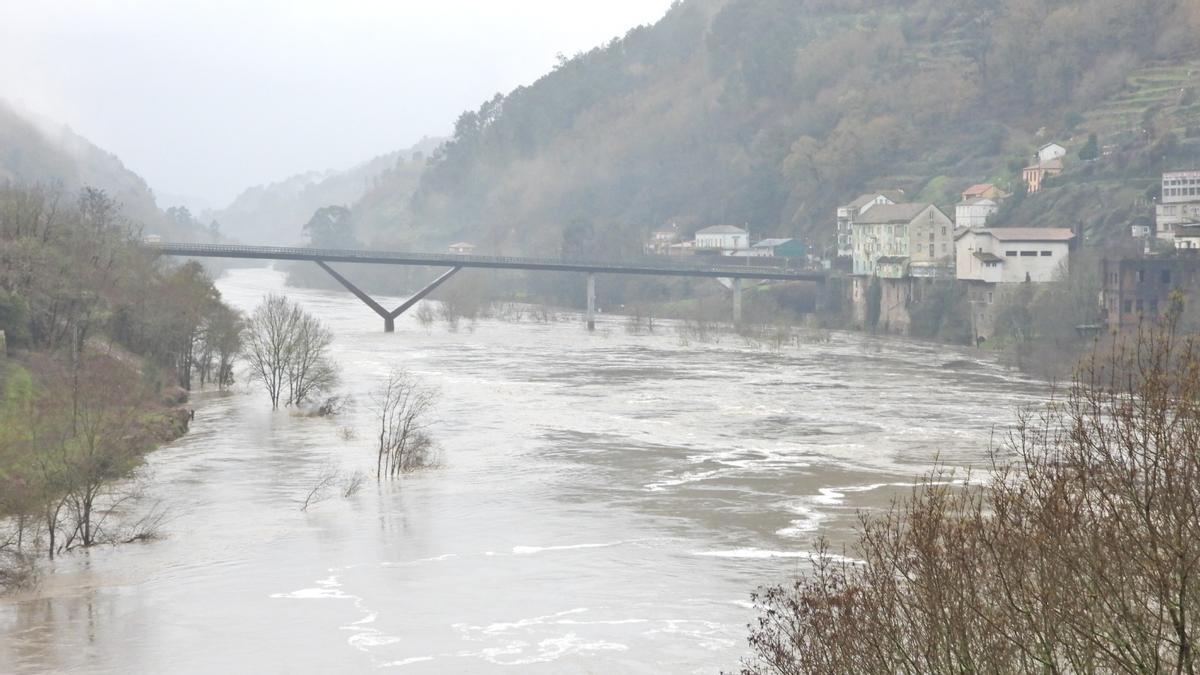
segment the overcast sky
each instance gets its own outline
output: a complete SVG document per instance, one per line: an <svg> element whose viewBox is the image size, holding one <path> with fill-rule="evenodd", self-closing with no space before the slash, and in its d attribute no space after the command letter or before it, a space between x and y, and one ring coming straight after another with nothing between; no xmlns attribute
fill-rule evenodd
<svg viewBox="0 0 1200 675"><path fill-rule="evenodd" d="M222 207L244 188L310 169L345 168L377 154L409 146L427 135L447 135L460 111L476 108L485 98L534 81L553 66L556 53L575 54L663 16L671 1L667 0L0 0L0 95L24 109L61 121L119 157L160 193L197 196Z"/></svg>

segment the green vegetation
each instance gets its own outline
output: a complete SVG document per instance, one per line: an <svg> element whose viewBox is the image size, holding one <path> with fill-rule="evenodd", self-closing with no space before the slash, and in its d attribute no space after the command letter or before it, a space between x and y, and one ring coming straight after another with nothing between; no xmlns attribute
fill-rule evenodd
<svg viewBox="0 0 1200 675"><path fill-rule="evenodd" d="M0 186L0 326L10 338L11 357L0 357L0 567L22 564L36 550L52 556L75 548L148 536L150 521L135 525L115 522L131 494L127 484L143 453L186 428L187 411L179 407L194 383L230 384L233 359L240 347L241 319L225 305L202 269L194 263L171 269L139 248L140 230L105 192L85 187L74 201L57 189ZM0 573L0 583L27 581L28 575Z"/></svg>
<svg viewBox="0 0 1200 675"><path fill-rule="evenodd" d="M1000 177L1010 185L1039 142L1056 139L1079 149L1072 132L1096 133L1100 146L1117 145L1107 158L1114 167L1113 180L1149 176L1162 163L1161 145L1190 108L1153 106L1141 111L1144 133L1119 136L1091 114L1129 88L1146 89L1158 78L1163 95L1189 73L1184 64L1200 47L1200 11L1193 1L1065 0L910 0L882 3L853 0L690 0L676 4L660 22L566 61L535 84L492 99L458 118L453 139L435 154L408 209L401 214L390 201L395 239L435 247L464 238L493 253L557 254L567 242L569 224L584 218L594 227L594 255L620 251L666 221L678 223L685 233L715 223L747 223L755 234L797 237L826 247L835 205L868 188L895 187L943 201L973 182ZM1028 225L1053 208L1061 220L1078 214L1041 196L1010 216ZM1124 192L1087 209L1087 214L1130 210L1133 200ZM374 207L363 203L355 217L382 222ZM1173 158L1197 158L1195 145L1180 146Z"/></svg>

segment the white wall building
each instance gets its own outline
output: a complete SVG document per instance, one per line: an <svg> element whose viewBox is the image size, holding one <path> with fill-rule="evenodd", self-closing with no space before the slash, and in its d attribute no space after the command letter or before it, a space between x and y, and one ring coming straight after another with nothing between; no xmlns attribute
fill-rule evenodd
<svg viewBox="0 0 1200 675"><path fill-rule="evenodd" d="M987 218L999 210L999 205L995 200L986 198L974 198L958 203L955 209L955 223L957 228L982 227L987 224Z"/></svg>
<svg viewBox="0 0 1200 675"><path fill-rule="evenodd" d="M1037 162L1044 163L1063 158L1067 153L1066 148L1060 144L1054 143L1048 143L1037 150Z"/></svg>
<svg viewBox="0 0 1200 675"><path fill-rule="evenodd" d="M1156 205L1156 236L1167 241L1174 239L1176 230L1187 224L1200 223L1200 171L1164 172L1162 179L1162 186L1160 203Z"/></svg>
<svg viewBox="0 0 1200 675"><path fill-rule="evenodd" d="M1019 283L1027 281L1038 283L1053 281L1059 270L1064 268L1069 259L1070 246L1075 234L1068 228L1043 228L1010 227L1006 228L971 228L959 231L956 235L956 276L959 280L989 283Z"/></svg>
<svg viewBox="0 0 1200 675"><path fill-rule="evenodd" d="M867 193L860 196L848 204L838 207L837 212L837 256L842 257L848 257L853 255L853 221L860 215L874 206L881 205L890 205L895 203L891 198L881 193Z"/></svg>
<svg viewBox="0 0 1200 675"><path fill-rule="evenodd" d="M699 250L720 251L728 254L735 251L750 249L749 233L741 228L729 225L718 225L699 230L695 235L695 248Z"/></svg>

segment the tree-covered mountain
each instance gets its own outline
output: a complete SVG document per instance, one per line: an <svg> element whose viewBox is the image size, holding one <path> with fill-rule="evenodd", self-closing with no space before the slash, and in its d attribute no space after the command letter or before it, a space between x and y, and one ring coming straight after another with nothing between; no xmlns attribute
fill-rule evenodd
<svg viewBox="0 0 1200 675"><path fill-rule="evenodd" d="M415 188L426 160L445 139L426 138L409 149L387 153L361 163L345 171L328 170L302 173L271 184L252 187L239 194L231 204L206 216L219 222L223 233L244 243L301 243L304 238L302 228L318 209L330 206L349 206L370 194L382 191L389 195L399 195L405 205ZM364 223L359 234L371 239L371 223ZM380 204L380 218L385 218L386 209Z"/></svg>
<svg viewBox="0 0 1200 675"><path fill-rule="evenodd" d="M68 128L48 121L34 119L20 113L0 99L0 184L54 187L66 194L74 194L86 187L102 190L119 205L123 216L138 224L145 233L186 241L210 239L212 235L207 225L202 225L185 210L174 208L165 213L157 206L154 194L143 178L127 168L115 155L100 148Z"/></svg>
<svg viewBox="0 0 1200 675"><path fill-rule="evenodd" d="M458 118L453 139L435 153L404 216L378 192L354 209L360 222L377 216L373 203L387 203L394 228L389 238L400 244L436 249L453 240L468 239L493 252L559 253L571 223L588 222L597 254L617 255L639 249L643 234L669 221L688 231L716 223L748 224L756 234L798 236L827 244L834 206L868 189L893 188L947 205L967 185L989 179L1010 185L1039 143L1056 139L1075 151L1095 131L1115 174L1150 178L1161 165L1200 162L1199 139L1187 137L1200 112L1195 103L1200 51L1200 0L682 0L655 25L635 28L622 38L567 60L534 84L496 97ZM1039 216L1033 199L1013 215L1028 219ZM1181 76L1156 80L1156 69ZM1158 90L1178 85L1180 90L1168 96Z"/></svg>

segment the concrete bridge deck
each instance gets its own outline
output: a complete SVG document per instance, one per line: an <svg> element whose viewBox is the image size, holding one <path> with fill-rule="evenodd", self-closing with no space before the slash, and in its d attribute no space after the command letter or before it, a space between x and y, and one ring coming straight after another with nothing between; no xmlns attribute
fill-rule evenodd
<svg viewBox="0 0 1200 675"><path fill-rule="evenodd" d="M646 257L627 261L583 261L543 258L488 256L428 253L324 249L214 244L161 243L144 245L147 249L174 256L304 261L335 263L354 263L446 267L644 275L824 282L826 277L822 271L796 270L756 264L754 258L714 257L722 264L714 264L704 256L680 259ZM746 261L734 264L731 260Z"/></svg>

